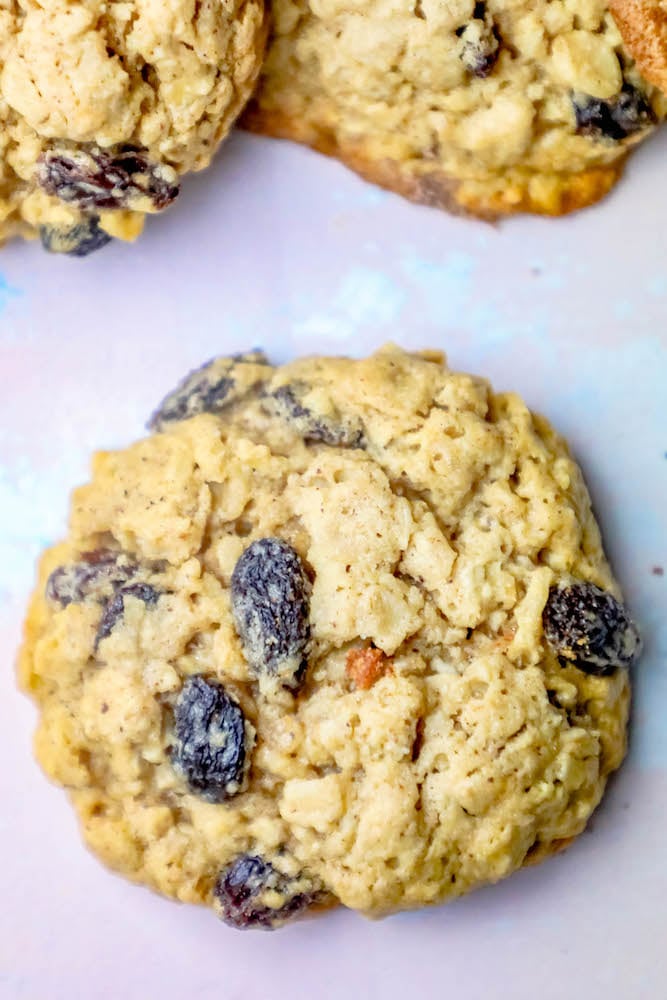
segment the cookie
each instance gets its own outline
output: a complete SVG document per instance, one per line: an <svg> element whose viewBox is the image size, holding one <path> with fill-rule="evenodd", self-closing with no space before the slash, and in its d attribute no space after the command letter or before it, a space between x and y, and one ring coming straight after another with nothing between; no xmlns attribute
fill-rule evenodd
<svg viewBox="0 0 667 1000"><path fill-rule="evenodd" d="M214 361L187 377L150 418L154 433L123 451L97 454L90 483L74 492L68 539L45 553L27 621L19 678L39 707L36 754L47 775L68 790L89 847L117 872L176 899L210 906L231 926L266 928L337 903L374 916L445 901L558 851L581 832L625 752L630 668L639 651L639 638L608 566L584 482L563 441L514 394L495 395L483 379L451 372L439 352L407 353L390 345L368 359L310 358L273 368L259 351Z"/></svg>
<svg viewBox="0 0 667 1000"><path fill-rule="evenodd" d="M645 78L663 91L667 91L667 8L658 0L610 0L610 7L625 44L632 55Z"/></svg>
<svg viewBox="0 0 667 1000"><path fill-rule="evenodd" d="M489 219L521 211L558 215L582 208L605 195L620 175L628 150L651 132L667 110L666 100L641 78L623 44L604 0L588 0L584 3L517 0L432 2L386 5L377 0L364 4L273 0L273 32L258 94L244 116L245 127L260 133L297 140L342 160L364 177L418 202Z"/></svg>
<svg viewBox="0 0 667 1000"><path fill-rule="evenodd" d="M263 0L234 0L228 4L176 0L167 7L147 0L113 3L50 0L42 6L30 0L11 0L0 9L0 243L13 235L40 236L45 249L81 257L105 245L112 237L133 240L141 230L145 215L163 210L175 200L183 174L206 167L250 95L260 67L266 39L266 21Z"/></svg>

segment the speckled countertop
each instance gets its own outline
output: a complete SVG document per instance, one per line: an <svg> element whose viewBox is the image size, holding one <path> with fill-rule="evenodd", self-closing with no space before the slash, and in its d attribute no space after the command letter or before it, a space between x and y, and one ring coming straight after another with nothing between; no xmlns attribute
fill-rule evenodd
<svg viewBox="0 0 667 1000"><path fill-rule="evenodd" d="M663 193L665 133L634 156L627 178L605 204L565 220L516 219L496 228L417 208L365 184L340 166L301 149L245 136L235 136L211 172L189 181L177 207L152 223L134 248L115 245L84 261L50 258L34 246L12 245L0 255L0 635L4 652L0 713L3 747L0 846L5 867L0 922L0 997L14 1000L223 998L227 1000L401 1000L408 994L464 1000L663 1000L667 994L667 836L667 203ZM30 757L33 708L14 690L13 661L37 553L64 532L68 492L85 477L92 449L122 445L141 434L147 413L184 371L213 355L260 344L278 361L305 351L362 353L390 338L408 347L444 347L453 366L490 376L497 388L516 389L566 435L585 470L613 563L646 636L647 651L637 669L631 755L587 833L564 856L442 909L369 923L344 911L270 935L234 933L205 912L183 909L108 875L82 847L63 793L47 785Z"/></svg>

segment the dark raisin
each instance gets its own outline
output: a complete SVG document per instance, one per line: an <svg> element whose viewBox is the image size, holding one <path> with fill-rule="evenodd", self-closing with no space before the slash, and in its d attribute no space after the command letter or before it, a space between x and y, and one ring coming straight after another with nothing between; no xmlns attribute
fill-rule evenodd
<svg viewBox="0 0 667 1000"><path fill-rule="evenodd" d="M125 601L127 597L132 597L143 602L148 607L155 606L163 592L146 583L134 583L120 588L106 606L99 624L95 640L95 649L102 640L109 636L119 621L123 617L125 609Z"/></svg>
<svg viewBox="0 0 667 1000"><path fill-rule="evenodd" d="M359 448L364 446L363 426L357 418L344 419L337 416L317 414L303 404L303 399L310 387L302 383L291 383L277 388L265 394L262 401L264 409L288 423L305 441L318 442L333 446Z"/></svg>
<svg viewBox="0 0 667 1000"><path fill-rule="evenodd" d="M48 193L67 203L88 210L132 209L142 211L160 211L172 203L179 193L178 177L174 169L164 164L151 162L143 153L133 150L105 151L94 145L75 147L57 145L46 151L40 159L38 173L39 185Z"/></svg>
<svg viewBox="0 0 667 1000"><path fill-rule="evenodd" d="M120 587L133 577L138 569L138 565L132 556L122 551L102 548L82 553L78 562L59 567L52 572L48 579L45 592L47 598L60 604L64 607L72 603L80 603L90 596L104 603Z"/></svg>
<svg viewBox="0 0 667 1000"><path fill-rule="evenodd" d="M299 915L317 899L318 893L307 888L308 879L291 879L277 871L271 863L258 856L250 855L241 855L222 872L214 888L214 895L217 902L219 915L225 923L237 929L272 929Z"/></svg>
<svg viewBox="0 0 667 1000"><path fill-rule="evenodd" d="M187 419L201 413L219 413L255 385L256 381L239 378L242 373L240 366L247 365L270 365L263 351L258 350L250 352L212 359L186 376L173 391L166 396L148 422L148 428L155 431L161 430L166 424Z"/></svg>
<svg viewBox="0 0 667 1000"><path fill-rule="evenodd" d="M490 74L498 58L500 47L499 33L496 24L487 9L485 3L477 2L474 8L472 20L458 29L456 33L461 40L459 48L459 56L468 72L479 78L484 78Z"/></svg>
<svg viewBox="0 0 667 1000"><path fill-rule="evenodd" d="M624 606L611 594L589 582L580 582L569 586L551 588L543 615L543 625L547 641L563 660L572 662L581 670L589 674L608 675L619 667L629 667L641 651L641 641L637 627L630 618Z"/></svg>
<svg viewBox="0 0 667 1000"><path fill-rule="evenodd" d="M644 94L629 84L625 84L620 94L613 99L603 100L583 94L576 94L572 97L576 121L576 129L579 134L589 136L596 139L605 139L620 141L651 126L656 120L655 115Z"/></svg>
<svg viewBox="0 0 667 1000"><path fill-rule="evenodd" d="M560 702L558 692L550 689L546 691L549 703L554 707L561 710L564 709Z"/></svg>
<svg viewBox="0 0 667 1000"><path fill-rule="evenodd" d="M40 227L40 237L43 248L49 252L68 255L75 257L84 257L104 247L112 240L111 236L99 227L99 221L97 216L85 217L75 225L68 227L57 227L45 225Z"/></svg>
<svg viewBox="0 0 667 1000"><path fill-rule="evenodd" d="M243 784L251 733L247 728L242 709L220 684L197 675L186 679L175 706L176 744L172 752L172 759L175 766L185 777L191 790L212 802L221 802L239 792Z"/></svg>
<svg viewBox="0 0 667 1000"><path fill-rule="evenodd" d="M306 655L310 637L309 610L309 582L299 556L289 544L279 538L263 538L254 542L243 552L234 569L231 580L231 598L234 621L250 666L256 674L277 676L286 686L296 687L302 679L307 665Z"/></svg>

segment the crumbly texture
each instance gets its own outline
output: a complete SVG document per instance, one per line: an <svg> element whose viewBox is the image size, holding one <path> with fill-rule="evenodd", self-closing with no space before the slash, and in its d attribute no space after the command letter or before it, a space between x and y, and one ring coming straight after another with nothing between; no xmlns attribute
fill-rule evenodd
<svg viewBox="0 0 667 1000"><path fill-rule="evenodd" d="M35 753L48 776L68 790L90 849L123 875L180 900L212 906L236 926L270 926L313 905L342 904L373 916L448 900L557 851L582 831L625 752L629 696L627 669L596 677L559 658L544 636L543 612L553 588L584 580L619 598L579 469L555 431L513 394L495 394L483 379L451 372L438 352L409 354L390 346L363 361L313 357L275 368L256 354L224 366L232 385L228 406L177 421L125 450L95 456L91 481L73 494L69 538L44 554L27 621L19 678L40 708ZM263 571L284 559L265 636L291 629L308 661L298 687L282 686L249 660L234 620L233 571L252 544ZM334 444L303 437L303 416L276 415L267 398L284 386L299 386L300 407L329 429L342 419L364 431L358 444ZM292 599L308 608L310 635L275 610ZM124 608L109 630L101 624L121 592ZM201 785L187 785L186 764ZM242 778L225 785L231 767Z"/></svg>
<svg viewBox="0 0 667 1000"><path fill-rule="evenodd" d="M660 0L610 0L611 9L626 46L631 53L645 78L665 93L667 89L667 6Z"/></svg>
<svg viewBox="0 0 667 1000"><path fill-rule="evenodd" d="M111 156L137 150L146 161L147 172L173 185L184 172L205 168L253 90L264 49L266 30L263 0L172 0L167 5L151 0L106 3L101 0L52 0L39 4L31 0L0 0L0 242L16 234L30 236L43 229L66 233L92 218L108 235L131 239L139 233L145 214L162 207L151 198L139 198L122 183L114 205L94 208L76 198L60 198L45 179L42 158L51 153L77 158Z"/></svg>
<svg viewBox="0 0 667 1000"><path fill-rule="evenodd" d="M258 93L243 119L248 129L296 140L339 158L368 179L422 203L488 218L524 211L558 215L589 205L607 193L619 175L629 147L647 135L665 112L665 101L642 80L623 46L605 0L454 0L445 4L431 0L353 3L335 0L274 0L272 35ZM632 93L633 112L620 130L590 127L584 110L601 101L611 106L628 99L622 95Z"/></svg>

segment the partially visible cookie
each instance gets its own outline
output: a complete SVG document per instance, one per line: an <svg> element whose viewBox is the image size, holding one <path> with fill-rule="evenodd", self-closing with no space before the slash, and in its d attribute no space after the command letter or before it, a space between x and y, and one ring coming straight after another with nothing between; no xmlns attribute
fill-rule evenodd
<svg viewBox="0 0 667 1000"><path fill-rule="evenodd" d="M451 899L560 851L582 831L625 753L631 667L640 643L604 554L585 484L562 439L514 394L497 395L483 379L452 372L436 352L408 354L390 346L367 359L307 358L274 369L260 351L214 360L183 380L152 416L156 433L121 451L95 457L91 482L74 493L68 539L45 554L29 613L20 667L21 683L39 705L36 753L48 776L68 789L89 847L118 872L176 899L208 905L233 927L268 927L335 903L376 916Z"/></svg>
<svg viewBox="0 0 667 1000"><path fill-rule="evenodd" d="M14 235L39 235L46 250L82 257L105 245L113 236L131 240L139 234L146 214L162 211L176 199L182 174L206 167L253 90L264 50L266 30L263 0L204 1L176 0L166 5L149 0L114 3L53 0L40 4L30 0L12 0L0 6L0 243Z"/></svg>
<svg viewBox="0 0 667 1000"><path fill-rule="evenodd" d="M372 0L362 5L343 1L273 0L273 32L258 91L242 120L246 127L260 133L297 140L340 159L366 178L421 203L488 218L523 211L557 215L584 207L605 195L620 175L628 150L649 134L665 114L667 103L639 74L621 40L605 0L588 0L583 4L542 0L458 0L445 4L431 0L393 4Z"/></svg>
<svg viewBox="0 0 667 1000"><path fill-rule="evenodd" d="M659 0L610 0L610 7L625 43L645 78L663 91L667 91L667 5Z"/></svg>

